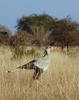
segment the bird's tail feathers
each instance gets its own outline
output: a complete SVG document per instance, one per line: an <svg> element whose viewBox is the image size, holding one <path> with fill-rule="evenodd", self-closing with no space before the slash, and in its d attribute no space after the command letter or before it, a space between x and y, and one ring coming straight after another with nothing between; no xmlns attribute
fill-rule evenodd
<svg viewBox="0 0 79 100"><path fill-rule="evenodd" d="M12 73L18 71L17 67L16 69L12 70L8 70L5 72L9 73Z"/></svg>
<svg viewBox="0 0 79 100"><path fill-rule="evenodd" d="M18 67L16 69L12 70L5 71L8 73L12 73L18 71L18 69L33 69L34 64L33 63L37 60L33 60L29 62L28 63Z"/></svg>

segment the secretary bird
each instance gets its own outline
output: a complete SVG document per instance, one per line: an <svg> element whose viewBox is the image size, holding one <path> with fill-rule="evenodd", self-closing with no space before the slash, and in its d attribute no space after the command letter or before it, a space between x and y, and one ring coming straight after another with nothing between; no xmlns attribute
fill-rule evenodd
<svg viewBox="0 0 79 100"><path fill-rule="evenodd" d="M40 75L45 71L48 69L50 62L50 52L51 46L47 46L49 47L46 47L44 51L44 55L42 57L38 59L34 59L29 62L28 63L18 67L14 70L10 71L6 71L9 73L11 73L17 71L19 69L30 69L28 70L33 69L34 70L33 79L36 80L34 79L39 79Z"/></svg>

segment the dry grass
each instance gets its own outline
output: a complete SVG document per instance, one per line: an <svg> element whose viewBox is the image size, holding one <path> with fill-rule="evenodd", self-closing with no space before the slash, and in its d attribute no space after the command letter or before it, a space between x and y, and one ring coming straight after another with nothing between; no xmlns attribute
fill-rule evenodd
<svg viewBox="0 0 79 100"><path fill-rule="evenodd" d="M0 51L0 100L79 100L79 60L78 47L76 50L77 52L75 53L74 51L74 55L71 51L70 55L65 54L58 50L59 51L54 51L53 49L51 56L51 62L48 70L42 74L42 75L39 80L40 81L33 81L32 79L33 71L20 70L20 71L13 73L9 73L11 74L6 73L6 70L14 68L25 63L32 58L23 57L25 58L21 59L11 60L12 55L9 48L4 47L3 49L1 46Z"/></svg>

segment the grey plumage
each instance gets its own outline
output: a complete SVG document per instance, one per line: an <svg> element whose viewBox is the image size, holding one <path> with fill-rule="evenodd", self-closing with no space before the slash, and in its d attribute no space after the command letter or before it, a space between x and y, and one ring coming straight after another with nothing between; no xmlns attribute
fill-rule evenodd
<svg viewBox="0 0 79 100"><path fill-rule="evenodd" d="M42 72L46 70L48 67L49 62L49 58L47 50L47 47L44 51L44 54L42 58L38 59L31 60L31 61L26 64L23 65L18 67L14 70L12 71L8 71L8 73L14 72L18 70L19 69L33 69L34 70L33 79L36 80L34 79L39 79L40 76Z"/></svg>

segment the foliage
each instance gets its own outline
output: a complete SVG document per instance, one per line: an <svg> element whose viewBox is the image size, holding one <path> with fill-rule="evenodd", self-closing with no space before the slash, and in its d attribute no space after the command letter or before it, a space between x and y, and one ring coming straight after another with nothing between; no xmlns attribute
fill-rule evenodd
<svg viewBox="0 0 79 100"><path fill-rule="evenodd" d="M28 34L25 33L27 32L25 32L21 31L23 32L18 32L13 36L10 38L10 44L11 46L15 46L20 45L18 46L23 45L30 45L30 42L32 38L32 35Z"/></svg>
<svg viewBox="0 0 79 100"><path fill-rule="evenodd" d="M16 27L16 33L13 35L11 35L11 33L8 28L5 28L7 27L1 25L0 28L0 43L5 44L5 45L8 44L15 47L28 45L29 46L44 46L50 44L52 44L58 46L58 45L63 47L66 46L70 45L73 41L75 42L77 40L75 40L76 38L74 39L74 35L73 35L72 31L74 31L74 34L76 34L76 31L79 31L78 28L79 28L79 24L78 23L74 21L68 16L66 18L60 19L55 18L46 14L39 14L41 15L33 14L35 15L26 16L22 16L22 17L18 19ZM79 35L76 35L75 36L76 37ZM77 39L78 41L78 38Z"/></svg>
<svg viewBox="0 0 79 100"><path fill-rule="evenodd" d="M42 27L45 31L50 30L53 26L54 21L55 23L55 19L50 16L46 14L36 15L37 14L29 16L27 17L28 16L24 16L18 20L17 25L17 30L29 31L27 30L29 29L33 31L31 32L35 33L33 34L38 33L38 31L42 30Z"/></svg>
<svg viewBox="0 0 79 100"><path fill-rule="evenodd" d="M0 25L0 44L3 44L8 45L9 43L9 39L11 35L11 31L6 27L2 25Z"/></svg>
<svg viewBox="0 0 79 100"><path fill-rule="evenodd" d="M65 19L57 20L55 24L55 27L54 28L49 36L49 41L52 45L61 46L63 50L64 46L67 46L67 50L68 50L68 46L73 42L75 42L74 39L75 38L71 35L73 34L69 34L71 33L69 32L76 31L78 27L77 26L76 22L74 22L70 19L66 18Z"/></svg>
<svg viewBox="0 0 79 100"><path fill-rule="evenodd" d="M0 25L0 34L6 35L10 36L12 34L10 30L5 26L4 25Z"/></svg>
<svg viewBox="0 0 79 100"><path fill-rule="evenodd" d="M17 31L24 31L27 33L25 34L30 33L33 35L32 40L32 44L34 40L34 44L43 45L43 42L45 41L43 41L45 37L46 33L47 32L53 28L54 26L54 22L55 24L56 19L46 14L36 15L37 14L26 17L28 16L25 16L22 17L18 20L17 25ZM28 25L29 27L30 28L27 27ZM39 41L38 42L38 43L35 42Z"/></svg>
<svg viewBox="0 0 79 100"><path fill-rule="evenodd" d="M18 20L17 27L18 32L19 30L22 31L26 31L26 33L28 33L28 29L32 30L29 32L32 33L32 39L31 37L32 42L31 44L35 43L35 45L44 45L49 43L49 41L52 42L50 41L54 41L54 43L58 45L59 44L63 45L61 46L65 45L68 45L71 41L72 43L73 38L72 40L71 37L69 34L70 31L74 31L78 29L78 22L77 24L74 20L73 22L72 20L68 15L66 18L62 19L59 20L50 16L46 14L36 15L37 14L26 17L28 16L25 16L22 17ZM51 35L49 39L48 36L50 35L51 32ZM29 26L29 28L26 27ZM52 31L53 29L53 33Z"/></svg>

